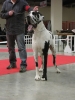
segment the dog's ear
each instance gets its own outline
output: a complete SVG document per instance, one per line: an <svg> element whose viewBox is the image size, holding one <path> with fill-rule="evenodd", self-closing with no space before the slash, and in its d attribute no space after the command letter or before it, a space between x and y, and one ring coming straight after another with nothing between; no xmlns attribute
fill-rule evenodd
<svg viewBox="0 0 75 100"><path fill-rule="evenodd" d="M31 13L34 15L35 15L35 12Z"/></svg>
<svg viewBox="0 0 75 100"><path fill-rule="evenodd" d="M36 11L31 14L36 15L37 15L37 12Z"/></svg>
<svg viewBox="0 0 75 100"><path fill-rule="evenodd" d="M31 17L27 16L27 24L30 25L31 23L30 22L30 18Z"/></svg>

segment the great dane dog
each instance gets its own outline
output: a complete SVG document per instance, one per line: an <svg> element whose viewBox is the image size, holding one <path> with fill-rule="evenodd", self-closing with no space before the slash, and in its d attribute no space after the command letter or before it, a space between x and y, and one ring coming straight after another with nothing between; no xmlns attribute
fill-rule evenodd
<svg viewBox="0 0 75 100"><path fill-rule="evenodd" d="M52 52L53 59L53 63L56 69L56 72L59 73L60 73L60 71L57 66L56 63L56 53L54 49L54 46L53 41L54 37L52 33L53 32L48 31L45 26L43 22L44 16L38 11L32 11L28 14L27 19L27 21L29 25L32 25L34 32L34 34L32 36L32 47L34 55L35 62L36 68L36 73L35 80L42 80L46 81L47 79L47 64L48 50L50 49ZM42 62L40 70L38 67L38 54L40 54L41 59L42 57ZM40 77L39 72L39 71L43 71L43 73L42 77Z"/></svg>

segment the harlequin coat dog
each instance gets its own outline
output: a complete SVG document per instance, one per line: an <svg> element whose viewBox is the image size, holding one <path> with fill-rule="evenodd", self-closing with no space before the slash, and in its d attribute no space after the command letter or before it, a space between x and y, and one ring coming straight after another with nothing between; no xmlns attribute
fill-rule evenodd
<svg viewBox="0 0 75 100"><path fill-rule="evenodd" d="M34 32L33 36L32 37L32 45L34 56L36 68L36 73L35 80L47 80L47 64L48 50L50 49L52 52L53 59L53 63L56 69L57 73L60 73L60 71L57 66L56 63L56 53L54 47L53 41L54 37L52 33L53 32L48 31L45 27L43 22L44 16L38 11L32 11L28 14L27 19L27 21L29 25L32 25ZM39 53L42 60L41 68L39 70L38 67L38 55ZM41 78L40 79L39 71L43 71L43 74Z"/></svg>

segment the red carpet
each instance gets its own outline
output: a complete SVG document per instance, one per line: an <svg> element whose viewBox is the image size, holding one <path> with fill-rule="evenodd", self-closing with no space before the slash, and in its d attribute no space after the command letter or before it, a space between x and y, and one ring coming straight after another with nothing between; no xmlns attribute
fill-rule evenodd
<svg viewBox="0 0 75 100"><path fill-rule="evenodd" d="M9 63L8 59L4 60L0 60L0 75L10 74L15 73L19 71L20 67L19 64L20 66L20 60L18 57L17 62L17 66L19 66L15 69L7 70L6 67L7 65L8 67ZM56 58L57 65L61 65L66 64L75 63L75 56L71 56L61 55L57 55L57 60ZM35 68L34 58L32 57L28 57L27 62L28 65L27 70L34 70ZM48 67L49 67L53 66L52 61L52 55L49 55L48 58ZM41 61L40 56L39 58L39 67L41 63Z"/></svg>
<svg viewBox="0 0 75 100"><path fill-rule="evenodd" d="M6 48L0 48L0 52L8 52L8 49ZM32 52L34 50L30 49L25 50L28 52ZM18 52L18 49L15 49L16 52Z"/></svg>

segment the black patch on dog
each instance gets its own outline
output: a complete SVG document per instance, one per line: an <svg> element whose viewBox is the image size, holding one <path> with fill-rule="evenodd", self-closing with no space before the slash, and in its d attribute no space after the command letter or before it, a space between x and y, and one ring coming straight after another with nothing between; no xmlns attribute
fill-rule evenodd
<svg viewBox="0 0 75 100"><path fill-rule="evenodd" d="M55 60L56 58L54 54L53 56L53 62L54 66L56 61Z"/></svg>
<svg viewBox="0 0 75 100"><path fill-rule="evenodd" d="M36 17L36 15L39 19L39 15L43 16L42 15L40 12L34 11L36 12L31 13Z"/></svg>
<svg viewBox="0 0 75 100"><path fill-rule="evenodd" d="M54 39L54 35L52 33L52 39Z"/></svg>
<svg viewBox="0 0 75 100"><path fill-rule="evenodd" d="M27 16L27 24L30 25L31 25L30 18L31 17Z"/></svg>
<svg viewBox="0 0 75 100"><path fill-rule="evenodd" d="M40 13L36 12L31 13L36 17L34 18L32 18L36 21L36 23L39 18L39 14Z"/></svg>
<svg viewBox="0 0 75 100"><path fill-rule="evenodd" d="M38 67L38 62L34 62L36 63L36 67Z"/></svg>
<svg viewBox="0 0 75 100"><path fill-rule="evenodd" d="M44 63L43 61L44 66L42 78L46 78L44 79L47 80L47 60L48 54L49 44L50 44L48 40L48 42L46 41L45 40L44 49L42 49L42 50L44 57Z"/></svg>
<svg viewBox="0 0 75 100"><path fill-rule="evenodd" d="M31 13L34 15L34 16L38 14L37 13L36 11L34 12Z"/></svg>
<svg viewBox="0 0 75 100"><path fill-rule="evenodd" d="M48 53L49 45L49 40L48 42L46 41L45 40L44 49L42 49L43 55L47 54Z"/></svg>
<svg viewBox="0 0 75 100"><path fill-rule="evenodd" d="M52 36L52 39L54 39L54 35L53 34L49 32Z"/></svg>
<svg viewBox="0 0 75 100"><path fill-rule="evenodd" d="M31 21L30 16L27 16L27 24L30 25L32 25L35 29L37 26L37 24L32 24Z"/></svg>
<svg viewBox="0 0 75 100"><path fill-rule="evenodd" d="M38 24L42 21L39 21L39 17L43 15L39 12L35 11L36 12L32 12L33 17L34 15L33 19L34 19L36 23L34 23L34 22L30 17L28 14L27 19L28 25L33 25L34 28L37 28L37 24Z"/></svg>

